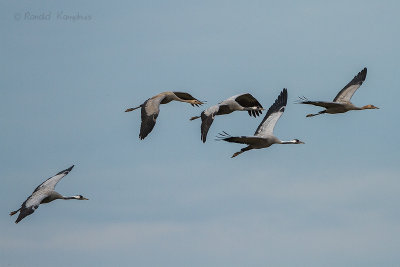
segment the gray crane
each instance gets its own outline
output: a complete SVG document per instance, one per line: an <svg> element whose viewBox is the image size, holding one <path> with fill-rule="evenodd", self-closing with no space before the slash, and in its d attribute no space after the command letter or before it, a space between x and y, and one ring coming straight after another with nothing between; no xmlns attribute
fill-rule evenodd
<svg viewBox="0 0 400 267"><path fill-rule="evenodd" d="M287 102L287 90L288 89L284 88L274 103L269 109L263 120L258 127L254 135L255 136L244 136L234 137L230 135L225 132L220 133L216 140L221 140L236 143L244 144L248 145L232 155L232 158L237 156L242 153L254 149L258 149L265 148L269 147L274 144L305 144L301 140L295 139L288 141L282 141L273 135L273 130L277 122L283 113L285 109Z"/></svg>
<svg viewBox="0 0 400 267"><path fill-rule="evenodd" d="M150 98L138 107L126 109L125 112L129 112L141 108L141 125L139 137L142 140L151 132L155 125L159 112L159 108L160 104L166 104L172 101L177 101L189 103L193 106L198 106L204 104L189 94L184 92L163 92L159 94Z"/></svg>
<svg viewBox="0 0 400 267"><path fill-rule="evenodd" d="M235 111L248 111L248 115L256 117L262 113L263 108L261 104L251 94L247 93L233 96L223 101L216 105L210 107L203 111L200 116L196 116L191 118L190 120L194 120L200 118L202 119L201 128L201 140L205 143L209 129L216 115L222 115L229 114Z"/></svg>
<svg viewBox="0 0 400 267"><path fill-rule="evenodd" d="M367 68L365 68L357 74L337 95L332 102L318 101L310 101L304 97L300 97L300 104L308 104L325 108L326 109L314 114L309 114L305 117L310 117L326 113L331 114L344 113L351 110L380 109L370 104L362 107L358 107L351 103L350 100L353 95L360 86L362 85L366 78L367 72Z"/></svg>
<svg viewBox="0 0 400 267"><path fill-rule="evenodd" d="M15 223L19 223L22 219L31 214L38 208L40 204L48 203L57 199L62 199L67 200L71 199L82 200L89 200L81 195L76 195L69 197L63 196L54 190L58 182L71 171L74 165L69 168L58 173L54 176L49 178L37 187L34 191L23 203L19 209L10 213L10 217L19 212L19 215Z"/></svg>

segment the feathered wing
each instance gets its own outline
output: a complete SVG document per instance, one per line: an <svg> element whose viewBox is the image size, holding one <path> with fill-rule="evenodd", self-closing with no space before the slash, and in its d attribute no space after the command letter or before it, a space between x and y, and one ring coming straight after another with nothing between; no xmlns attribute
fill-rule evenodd
<svg viewBox="0 0 400 267"><path fill-rule="evenodd" d="M219 104L210 107L203 111L200 116L202 121L201 126L201 139L205 144L206 140L206 139L209 129L210 128L217 113L219 113L220 109L220 105Z"/></svg>
<svg viewBox="0 0 400 267"><path fill-rule="evenodd" d="M195 98L191 95L189 93L183 92L172 92L179 98L185 100L196 100L200 102L202 102ZM190 104L193 106L199 106L199 104Z"/></svg>
<svg viewBox="0 0 400 267"><path fill-rule="evenodd" d="M30 207L28 208L24 206L25 207L21 207L18 217L15 222L15 223L19 223L22 219L31 214L36 210L38 206Z"/></svg>
<svg viewBox="0 0 400 267"><path fill-rule="evenodd" d="M308 101L302 101L297 103L304 104L309 104L311 105L323 107L327 109L330 108L340 107L343 105L340 103L334 102L316 101L310 101L306 100Z"/></svg>
<svg viewBox="0 0 400 267"><path fill-rule="evenodd" d="M248 94L242 94L235 98L235 101L241 105L242 107L246 107L250 108L252 107L263 108L262 106L251 94L247 93ZM249 115L254 117L258 116L263 112L260 110L254 110L252 111L248 111Z"/></svg>
<svg viewBox="0 0 400 267"><path fill-rule="evenodd" d="M57 183L65 176L71 171L74 166L73 164L71 167L62 171L51 177L46 180L35 189L33 193L34 193L42 188L46 188L49 190L54 190Z"/></svg>
<svg viewBox="0 0 400 267"><path fill-rule="evenodd" d="M260 124L255 132L255 136L264 136L273 135L273 130L277 121L279 120L285 109L287 102L287 90L288 89L284 88L274 103L269 109L263 120Z"/></svg>
<svg viewBox="0 0 400 267"><path fill-rule="evenodd" d="M139 138L143 140L153 129L156 123L156 120L159 114L159 106L162 100L163 100L165 96L161 95L156 97L151 98L144 102L141 106L141 126L140 131Z"/></svg>
<svg viewBox="0 0 400 267"><path fill-rule="evenodd" d="M223 141L235 143L251 145L256 145L260 143L260 138L262 141L262 138L253 136L240 136L234 137L230 136L228 137L220 137Z"/></svg>
<svg viewBox="0 0 400 267"><path fill-rule="evenodd" d="M351 98L358 88L362 85L366 78L367 72L367 68L365 68L357 74L336 96L333 101L336 102L349 102Z"/></svg>
<svg viewBox="0 0 400 267"><path fill-rule="evenodd" d="M40 189L34 191L31 196L28 197L26 201L24 201L19 210L20 212L17 219L14 223L17 223L27 216L33 213L39 206L41 202L47 195L42 192L44 190Z"/></svg>
<svg viewBox="0 0 400 267"><path fill-rule="evenodd" d="M207 116L204 111L201 114L201 121L202 119L201 128L201 139L205 144L206 140L209 129L211 126L215 117L215 113L213 113Z"/></svg>

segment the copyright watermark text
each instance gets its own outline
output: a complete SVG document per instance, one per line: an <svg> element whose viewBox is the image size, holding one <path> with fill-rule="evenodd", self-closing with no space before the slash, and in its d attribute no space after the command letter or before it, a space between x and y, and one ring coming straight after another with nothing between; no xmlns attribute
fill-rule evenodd
<svg viewBox="0 0 400 267"><path fill-rule="evenodd" d="M79 12L72 12L68 13L63 11L59 11L53 12L51 11L35 13L34 12L26 11L27 12L15 13L14 16L14 20L19 21L48 21L71 22L86 22L94 20L92 15Z"/></svg>

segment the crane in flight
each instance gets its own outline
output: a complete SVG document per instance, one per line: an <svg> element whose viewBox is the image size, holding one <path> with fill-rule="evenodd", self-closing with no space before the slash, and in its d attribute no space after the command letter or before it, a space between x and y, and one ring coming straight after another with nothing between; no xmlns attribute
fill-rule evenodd
<svg viewBox="0 0 400 267"><path fill-rule="evenodd" d="M190 120L194 120L200 118L202 119L201 128L201 140L205 143L209 129L214 120L215 116L229 114L235 111L247 111L249 115L255 117L259 116L262 112L263 108L261 104L251 94L248 93L232 96L216 105L210 107L203 111L200 116L196 116L191 118Z"/></svg>
<svg viewBox="0 0 400 267"><path fill-rule="evenodd" d="M25 200L19 209L10 213L10 217L19 212L18 219L14 222L16 223L20 222L22 219L31 214L38 208L40 204L43 204L51 202L57 199L70 200L70 199L83 200L89 200L81 195L76 195L69 197L63 196L54 190L57 183L71 171L74 165L69 168L62 171L51 177L46 180L36 188L32 194Z"/></svg>
<svg viewBox="0 0 400 267"><path fill-rule="evenodd" d="M287 90L288 89L284 88L274 103L269 109L263 120L260 124L255 132L254 136L242 136L234 137L230 135L225 132L220 133L216 140L222 140L228 142L238 143L248 145L232 155L232 158L237 156L242 153L254 149L260 149L269 147L274 144L305 144L301 140L295 139L288 141L282 141L273 135L273 131L276 124L279 119L282 115L285 109L287 102Z"/></svg>
<svg viewBox="0 0 400 267"><path fill-rule="evenodd" d="M380 109L371 104L360 107L355 106L354 104L349 101L358 88L362 85L366 78L367 72L367 68L365 68L357 74L335 97L332 102L320 101L310 101L304 97L300 97L300 101L297 103L304 104L308 104L325 108L325 109L315 114L309 114L305 117L310 117L315 116L326 113L331 114L344 113L351 110Z"/></svg>
<svg viewBox="0 0 400 267"><path fill-rule="evenodd" d="M151 132L155 125L157 118L159 114L159 108L160 104L166 104L172 101L177 101L189 103L193 106L198 106L203 104L203 102L198 100L189 94L184 92L163 92L159 94L150 98L138 107L126 109L125 112L129 112L141 108L141 125L139 137L142 140Z"/></svg>

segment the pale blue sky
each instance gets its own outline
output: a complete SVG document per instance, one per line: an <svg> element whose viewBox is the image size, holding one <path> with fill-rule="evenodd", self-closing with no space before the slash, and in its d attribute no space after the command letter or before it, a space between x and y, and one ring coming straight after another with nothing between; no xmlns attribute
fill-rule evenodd
<svg viewBox="0 0 400 267"><path fill-rule="evenodd" d="M19 1L0 1L1 64L0 95L0 175L2 182L0 189L0 266L7 266L210 266L398 266L400 261L400 219L398 204L400 200L399 132L398 105L399 92L400 3L396 1L121 1ZM213 136L223 130L235 135L250 135L263 118L250 118L244 111L217 118L209 132L208 142L204 145L200 139L200 121L188 121L207 107L235 94L250 92L268 109L284 86L288 88L289 98L287 108L274 133L283 140L298 138L306 145L276 145L266 149L247 152L234 159L229 157L242 146L214 141ZM308 113L320 110L316 107L295 105L296 98L303 95L313 100L329 100L364 67L369 68L366 81L351 100L357 105L374 104L382 109L305 118ZM58 201L45 205L16 225L8 213L18 207L41 181L72 165L76 167L56 188L62 195L83 194L91 201ZM145 140L139 141L140 111L124 113L125 108L139 105L151 96L166 90L188 92L199 99L208 101L204 108L195 108L183 103L163 104L155 129ZM60 14L90 16L90 19L66 20ZM31 15L49 15L49 20L27 19Z"/></svg>

